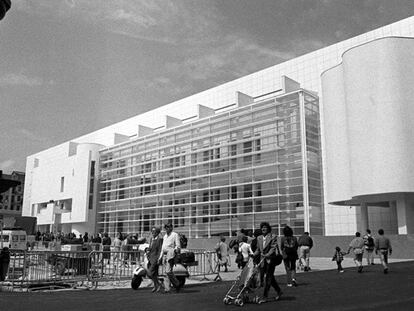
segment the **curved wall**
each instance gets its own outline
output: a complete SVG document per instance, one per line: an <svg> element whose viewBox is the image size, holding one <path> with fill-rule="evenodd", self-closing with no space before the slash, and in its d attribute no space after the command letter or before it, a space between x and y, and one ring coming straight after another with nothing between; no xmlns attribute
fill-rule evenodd
<svg viewBox="0 0 414 311"><path fill-rule="evenodd" d="M343 70L342 66L337 66L326 72L322 81L322 86L324 102L328 103L324 108L325 132L325 144L330 147L326 149L331 151L326 158L325 163L328 169L326 171L326 178L329 183L325 183L326 191L328 195L328 202L335 200L346 200L350 198L351 194L350 174L348 141L346 113L345 95L343 77Z"/></svg>
<svg viewBox="0 0 414 311"><path fill-rule="evenodd" d="M344 52L342 63L322 74L322 89L324 101L324 115L326 139L327 189L328 202L347 200L360 195L396 192L414 192L414 121L414 39L389 37L373 41Z"/></svg>

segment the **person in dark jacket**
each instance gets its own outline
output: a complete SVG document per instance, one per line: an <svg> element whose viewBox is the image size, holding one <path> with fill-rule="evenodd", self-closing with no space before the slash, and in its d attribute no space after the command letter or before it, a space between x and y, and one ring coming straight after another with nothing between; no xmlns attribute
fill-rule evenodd
<svg viewBox="0 0 414 311"><path fill-rule="evenodd" d="M110 247L112 243L111 239L108 234L108 233L105 232L103 235L104 236L102 240L103 250L103 257L104 263L106 258L108 264L110 263L110 259L111 255L110 251Z"/></svg>
<svg viewBox="0 0 414 311"><path fill-rule="evenodd" d="M275 300L279 300L282 292L275 278L274 273L277 264L276 261L276 255L279 251L277 243L277 237L271 233L271 227L269 223L264 222L259 225L263 233L257 237L257 247L255 253L256 256L260 256L261 260L260 271L260 279L264 281L264 286L263 296L259 302L264 302L268 301L268 296L270 287L273 287L276 292Z"/></svg>
<svg viewBox="0 0 414 311"><path fill-rule="evenodd" d="M83 234L83 241L84 243L88 243L89 241L89 237L88 232L85 232L84 236Z"/></svg>
<svg viewBox="0 0 414 311"><path fill-rule="evenodd" d="M158 292L161 287L158 277L159 263L159 259L162 247L163 241L162 237L160 235L161 229L158 227L153 227L151 231L152 237L150 238L149 245L148 249L146 251L146 255L148 259L147 270L149 276L153 282L154 286L151 292Z"/></svg>
<svg viewBox="0 0 414 311"><path fill-rule="evenodd" d="M10 254L9 249L8 247L4 247L0 252L0 281L4 281L7 275L10 262Z"/></svg>
<svg viewBox="0 0 414 311"><path fill-rule="evenodd" d="M304 232L304 234L300 237L299 238L298 243L300 255L299 258L304 268L305 273L306 272L310 270L309 264L310 256L310 251L313 246L313 239L309 236L309 232Z"/></svg>
<svg viewBox="0 0 414 311"><path fill-rule="evenodd" d="M283 260L285 267L287 279L287 287L297 286L296 277L296 261L298 258L297 249L298 251L298 243L297 238L293 235L293 231L290 226L286 226L283 230L284 235L281 239L281 249L283 257Z"/></svg>

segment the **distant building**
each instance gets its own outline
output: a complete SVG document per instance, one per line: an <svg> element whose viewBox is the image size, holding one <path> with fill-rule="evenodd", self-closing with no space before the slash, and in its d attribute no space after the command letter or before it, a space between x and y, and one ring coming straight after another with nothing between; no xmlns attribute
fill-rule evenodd
<svg viewBox="0 0 414 311"><path fill-rule="evenodd" d="M74 232L81 233L95 231L96 202L98 185L98 173L96 169L99 158L99 151L104 145L69 142L53 148L53 152L45 153L33 158L29 158L27 166L29 177L26 176L25 208L23 216L32 216L37 218L38 229L43 232L50 231Z"/></svg>
<svg viewBox="0 0 414 311"><path fill-rule="evenodd" d="M277 231L287 223L298 233L308 230L312 234L349 235L368 226L372 229L383 227L388 233L413 233L414 211L411 196L414 192L414 182L411 167L412 110L410 106L413 62L412 53L412 40L393 37L414 37L414 16L240 78L117 123L27 157L23 216L36 216L41 230L124 232L147 233L151 226L170 221L191 237L208 237L219 234L233 234L237 229L257 227L259 221L268 220ZM313 109L305 109L308 102ZM292 107L285 103L292 100ZM312 122L305 121L309 115Z"/></svg>
<svg viewBox="0 0 414 311"><path fill-rule="evenodd" d="M0 203L0 218L4 218L3 219L4 226L14 225L14 220L16 216L21 216L22 214L24 191L25 173L23 172L14 171L10 174L2 174L2 178L16 180L21 184L2 193L1 192L2 199Z"/></svg>

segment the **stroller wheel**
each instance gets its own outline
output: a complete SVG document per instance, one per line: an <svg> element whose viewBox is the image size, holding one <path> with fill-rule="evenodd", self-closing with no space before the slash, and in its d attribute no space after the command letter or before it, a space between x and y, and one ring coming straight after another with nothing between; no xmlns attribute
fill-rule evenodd
<svg viewBox="0 0 414 311"><path fill-rule="evenodd" d="M244 303L242 299L239 298L235 300L235 305L242 306L244 305Z"/></svg>
<svg viewBox="0 0 414 311"><path fill-rule="evenodd" d="M223 303L227 305L230 304L230 299L227 297L226 296L223 300Z"/></svg>

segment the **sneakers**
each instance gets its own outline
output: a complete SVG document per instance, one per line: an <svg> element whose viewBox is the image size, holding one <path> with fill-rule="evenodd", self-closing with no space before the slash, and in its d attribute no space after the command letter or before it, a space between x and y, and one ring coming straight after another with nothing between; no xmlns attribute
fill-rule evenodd
<svg viewBox="0 0 414 311"><path fill-rule="evenodd" d="M363 267L364 266L359 266L358 269L358 273L362 273Z"/></svg>
<svg viewBox="0 0 414 311"><path fill-rule="evenodd" d="M345 270L340 270L339 273L343 273L344 271Z"/></svg>
<svg viewBox="0 0 414 311"><path fill-rule="evenodd" d="M384 268L384 274L388 274L388 268Z"/></svg>
<svg viewBox="0 0 414 311"><path fill-rule="evenodd" d="M288 287L292 287L293 286L292 283L288 283L287 286Z"/></svg>
<svg viewBox="0 0 414 311"><path fill-rule="evenodd" d="M161 286L155 286L152 290L153 294L155 292L159 292L161 288Z"/></svg>
<svg viewBox="0 0 414 311"><path fill-rule="evenodd" d="M296 287L297 287L297 284L296 279L292 279L292 285Z"/></svg>
<svg viewBox="0 0 414 311"><path fill-rule="evenodd" d="M279 291L276 296L275 298L275 302L276 301L280 300L281 295L282 297L283 292L281 291Z"/></svg>

